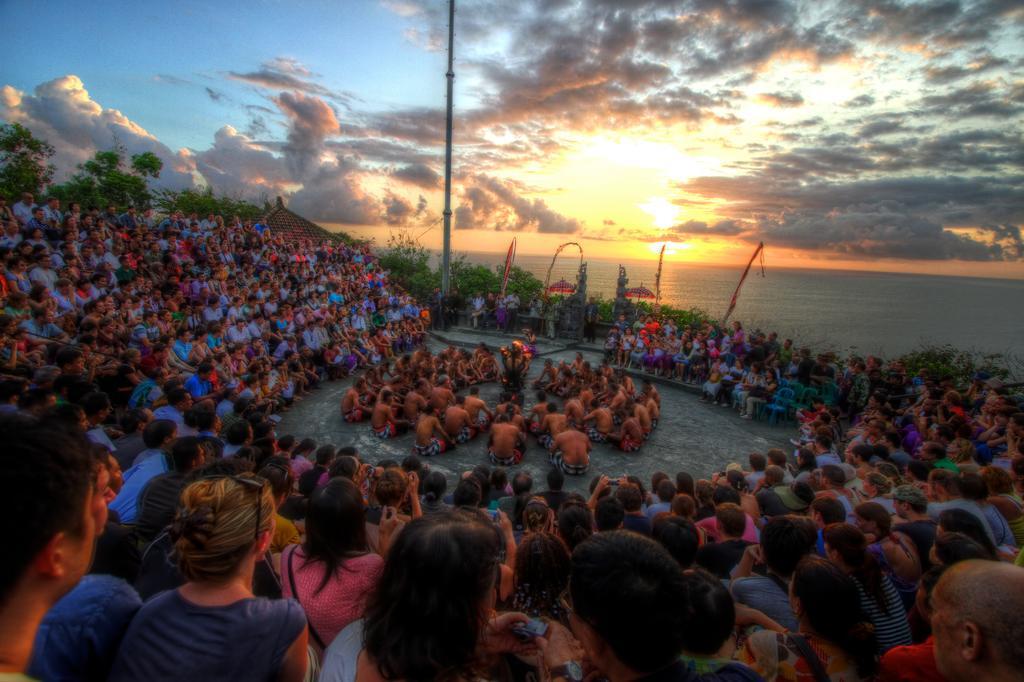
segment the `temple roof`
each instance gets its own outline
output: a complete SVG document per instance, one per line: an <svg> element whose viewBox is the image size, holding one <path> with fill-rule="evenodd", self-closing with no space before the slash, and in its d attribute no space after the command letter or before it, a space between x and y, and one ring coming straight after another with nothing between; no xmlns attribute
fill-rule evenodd
<svg viewBox="0 0 1024 682"><path fill-rule="evenodd" d="M262 222L270 227L272 235L282 237L289 240L310 240L319 241L325 239L339 241L345 239L341 234L332 232L293 212L285 207L282 197L278 196L274 207L262 218Z"/></svg>

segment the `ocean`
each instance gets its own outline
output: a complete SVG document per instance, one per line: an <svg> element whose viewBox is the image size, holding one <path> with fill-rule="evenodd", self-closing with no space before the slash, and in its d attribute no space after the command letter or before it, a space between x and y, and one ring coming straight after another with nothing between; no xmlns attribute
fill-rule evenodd
<svg viewBox="0 0 1024 682"><path fill-rule="evenodd" d="M926 345L951 345L959 349L979 353L998 353L1008 356L1013 374L1024 374L1024 280L821 269L774 268L769 260L763 279L753 266L731 319L741 321L746 328L778 332L781 338L791 338L799 345L817 349L892 357ZM663 271L662 303L682 308L698 307L716 316L723 316L744 266L701 265L666 261ZM619 264L625 266L630 285L655 289L656 260L617 260L588 257L588 292L614 298ZM552 282L564 278L575 283L579 258L567 250L552 270ZM518 254L515 263L543 280L552 256ZM505 253L455 251L471 261L493 267L504 262ZM355 229L348 226L331 226L349 230L360 237L381 239L379 228Z"/></svg>
<svg viewBox="0 0 1024 682"><path fill-rule="evenodd" d="M964 350L1024 357L1024 280L934 276L838 270L778 268L768 265L764 278L752 267L731 319L740 320L746 328L778 332L782 338L791 338L799 345L891 357L924 345L949 344ZM672 263L665 262L662 277L662 302L677 307L702 309L717 316L724 315L743 268ZM619 261L588 258L588 292L614 298ZM657 261L623 260L631 287L643 285L654 291ZM543 279L551 260L549 256L518 255L515 264ZM552 271L552 282L562 278L575 282L578 257L562 256ZM504 263L504 254L467 252L470 261L491 266Z"/></svg>

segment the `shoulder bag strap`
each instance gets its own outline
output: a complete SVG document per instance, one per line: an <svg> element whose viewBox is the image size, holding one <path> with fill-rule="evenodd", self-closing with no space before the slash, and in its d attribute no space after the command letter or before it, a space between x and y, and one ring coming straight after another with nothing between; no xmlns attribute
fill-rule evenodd
<svg viewBox="0 0 1024 682"><path fill-rule="evenodd" d="M823 663L804 636L789 632L786 636L806 661L810 667L813 675L816 682L829 682L830 678Z"/></svg>
<svg viewBox="0 0 1024 682"><path fill-rule="evenodd" d="M288 556L286 562L289 585L294 599L302 605L296 586L292 564L295 551L295 545L288 548ZM318 646L323 650L326 650L326 646L315 629L309 617L307 615L307 623L309 632Z"/></svg>

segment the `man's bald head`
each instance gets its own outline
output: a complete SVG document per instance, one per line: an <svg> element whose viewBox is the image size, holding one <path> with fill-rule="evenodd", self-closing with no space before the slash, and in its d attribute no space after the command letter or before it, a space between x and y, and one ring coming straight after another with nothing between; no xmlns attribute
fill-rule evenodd
<svg viewBox="0 0 1024 682"><path fill-rule="evenodd" d="M936 659L940 671L949 681L986 679L990 680L1015 679L1024 668L1024 581L1024 569L1005 563L982 560L970 560L956 564L946 571L936 587L932 598Z"/></svg>

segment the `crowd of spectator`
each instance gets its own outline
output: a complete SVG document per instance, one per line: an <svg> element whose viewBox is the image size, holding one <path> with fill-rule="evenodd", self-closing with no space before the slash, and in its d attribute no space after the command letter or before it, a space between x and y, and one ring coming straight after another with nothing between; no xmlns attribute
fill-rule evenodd
<svg viewBox="0 0 1024 682"><path fill-rule="evenodd" d="M593 476L588 497L564 491L564 469L553 465L542 484L523 470L480 464L451 481L415 453L397 462L357 448L276 433L275 414L325 381L355 372L381 382L377 367L423 343L424 322L418 305L389 282L366 246L288 243L261 224L172 216L160 221L130 210L51 215L14 206L5 226L5 271L4 378L0 388L0 484L12 502L2 528L8 547L0 588L0 679L85 680L613 680L1014 680L1024 668L1024 505L1024 413L1007 391L981 377L964 393L925 375L893 392L873 383L867 361L831 378L842 390L833 406L816 401L797 411L794 450L756 452L705 479L686 471L656 472L649 478ZM616 378L615 395L632 404L647 397ZM561 369L535 375L557 397ZM448 363L471 374L473 359L453 353Z"/></svg>

